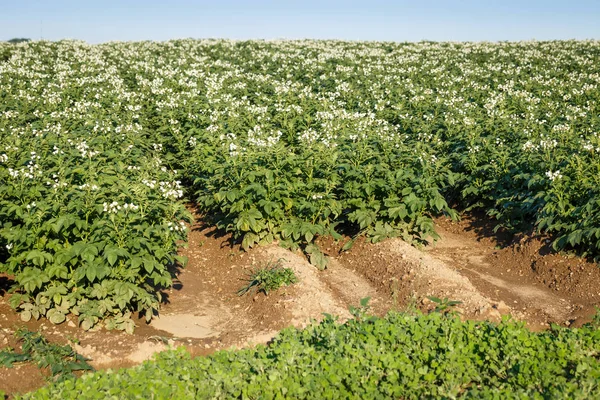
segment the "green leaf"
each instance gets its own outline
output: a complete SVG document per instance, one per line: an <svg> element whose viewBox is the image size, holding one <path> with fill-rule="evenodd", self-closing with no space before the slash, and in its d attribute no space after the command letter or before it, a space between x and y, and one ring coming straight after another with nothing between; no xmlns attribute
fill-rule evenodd
<svg viewBox="0 0 600 400"><path fill-rule="evenodd" d="M314 234L312 232L308 231L304 234L305 239L307 243L311 243L314 237Z"/></svg>
<svg viewBox="0 0 600 400"><path fill-rule="evenodd" d="M360 300L360 303L361 307L367 307L369 302L371 298L372 297L365 297Z"/></svg>
<svg viewBox="0 0 600 400"><path fill-rule="evenodd" d="M104 255L106 259L112 267L115 264L118 259L118 248L109 247L107 246L104 251Z"/></svg>
<svg viewBox="0 0 600 400"><path fill-rule="evenodd" d="M85 275L89 282L92 283L96 280L97 274L97 269L95 265L89 262L85 268Z"/></svg>
<svg viewBox="0 0 600 400"><path fill-rule="evenodd" d="M80 255L81 259L90 263L93 262L94 258L99 254L98 249L95 245L91 244L85 244L82 249Z"/></svg>
<svg viewBox="0 0 600 400"><path fill-rule="evenodd" d="M440 196L438 197L436 197L434 201L435 208L438 212L443 210L447 205L446 201Z"/></svg>
<svg viewBox="0 0 600 400"><path fill-rule="evenodd" d="M229 202L234 202L236 199L238 195L238 191L237 190L227 191L226 197Z"/></svg>
<svg viewBox="0 0 600 400"><path fill-rule="evenodd" d="M356 239L350 239L344 244L341 250L342 251L347 251L351 249L354 246Z"/></svg>
<svg viewBox="0 0 600 400"><path fill-rule="evenodd" d="M174 257L176 261L180 264L185 267L187 264L189 260L187 256L179 255L175 255Z"/></svg>
<svg viewBox="0 0 600 400"><path fill-rule="evenodd" d="M27 310L20 312L20 318L23 322L27 322L31 320L32 316L32 312L28 310Z"/></svg>
<svg viewBox="0 0 600 400"><path fill-rule="evenodd" d="M151 274L154 270L155 266L155 262L152 258L146 257L143 259L143 263L144 269L148 274Z"/></svg>
<svg viewBox="0 0 600 400"><path fill-rule="evenodd" d="M66 316L61 312L55 309L51 309L47 312L46 316L48 320L54 324L59 324L65 321L66 320Z"/></svg>
<svg viewBox="0 0 600 400"><path fill-rule="evenodd" d="M307 246L306 251L309 255L309 260L312 265L316 266L319 270L323 270L327 268L329 260L316 246L312 245L313 246Z"/></svg>
<svg viewBox="0 0 600 400"><path fill-rule="evenodd" d="M131 268L136 269L140 267L144 262L144 258L143 260L142 257L137 256L133 256L131 260Z"/></svg>

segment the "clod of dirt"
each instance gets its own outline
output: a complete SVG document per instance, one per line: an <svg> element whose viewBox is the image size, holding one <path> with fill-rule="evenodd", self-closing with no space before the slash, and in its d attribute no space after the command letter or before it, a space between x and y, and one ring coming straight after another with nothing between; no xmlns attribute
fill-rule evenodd
<svg viewBox="0 0 600 400"><path fill-rule="evenodd" d="M138 344L137 348L133 353L129 354L126 358L130 361L137 364L150 359L157 353L167 350L170 347L162 343L149 342L146 342Z"/></svg>
<svg viewBox="0 0 600 400"><path fill-rule="evenodd" d="M111 363L115 361L113 357L106 353L100 350L93 346L89 345L82 346L78 344L75 344L71 347L79 354L85 357L90 360L89 363L91 365L95 368L99 368L103 366ZM124 355L124 358L127 358L127 355Z"/></svg>
<svg viewBox="0 0 600 400"><path fill-rule="evenodd" d="M167 332L178 338L207 338L219 335L218 322L212 315L199 316L189 313L182 313L178 314L163 314L152 320L152 326L157 329Z"/></svg>

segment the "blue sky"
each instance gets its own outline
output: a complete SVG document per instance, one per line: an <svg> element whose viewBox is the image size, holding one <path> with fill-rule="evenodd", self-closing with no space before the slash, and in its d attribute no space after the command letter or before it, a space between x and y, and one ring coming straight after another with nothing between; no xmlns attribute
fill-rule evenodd
<svg viewBox="0 0 600 400"><path fill-rule="evenodd" d="M254 0L241 1L227 0L201 1L179 0L85 1L51 0L39 1L17 0L0 0L0 41L18 37L53 40L68 38L79 39L94 43L116 40L164 40L189 37L197 38L266 39L284 38L291 39L306 38L329 39L409 41L430 40L473 41L573 39L600 39L600 0L543 1L533 0L463 0L399 1L389 0L347 1L331 0L278 1Z"/></svg>

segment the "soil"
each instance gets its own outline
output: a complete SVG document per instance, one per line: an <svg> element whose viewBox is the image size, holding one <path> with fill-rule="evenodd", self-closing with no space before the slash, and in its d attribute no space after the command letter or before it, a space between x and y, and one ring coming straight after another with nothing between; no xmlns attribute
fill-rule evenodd
<svg viewBox="0 0 600 400"><path fill-rule="evenodd" d="M589 321L600 303L600 270L597 264L570 255L551 252L547 238L533 235L513 236L502 232L493 234L491 222L480 216L468 216L457 222L442 218L436 220L436 229L442 239L418 249L398 239L391 239L375 244L359 238L349 251L339 252L344 243L322 238L317 243L330 258L329 267L323 272L310 265L303 253L286 250L274 244L244 252L228 235L207 226L198 215L190 230L188 247L180 251L190 259L188 265L180 271L172 289L165 293L167 299L158 318L147 324L142 320L136 321L137 327L133 335L102 329L85 332L77 327L75 318L56 326L46 320L22 322L9 306L7 290L11 283L10 277L0 276L0 350L17 346L12 333L19 327L42 331L49 341L61 344L70 344L97 369L129 367L151 358L157 352L184 344L193 355L206 355L221 349L244 347L267 343L282 329L289 326L301 327L323 318L323 313L335 314L342 321L351 317L348 307L359 305L361 299L368 297L371 313L382 315L391 310L420 309L427 313L437 306L428 296L461 301L454 309L464 318L498 321L506 314L523 321L533 330L547 329L551 324L577 327ZM253 269L276 262L293 269L299 279L298 283L267 294L252 292L240 297L237 293ZM10 394L27 392L45 384L49 374L28 363L9 368L0 367L0 390Z"/></svg>

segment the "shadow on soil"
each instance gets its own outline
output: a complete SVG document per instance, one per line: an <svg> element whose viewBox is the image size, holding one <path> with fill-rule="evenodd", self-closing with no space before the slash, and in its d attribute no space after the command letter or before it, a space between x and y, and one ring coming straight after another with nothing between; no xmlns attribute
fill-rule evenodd
<svg viewBox="0 0 600 400"><path fill-rule="evenodd" d="M172 290L180 291L183 287L183 283L179 280L179 276L184 268L184 266L178 262L173 264L168 267L168 272L170 273L172 280L172 287L165 289L159 289L158 292L160 292L161 299L160 303L163 305L170 303L170 297L169 292L172 288Z"/></svg>
<svg viewBox="0 0 600 400"><path fill-rule="evenodd" d="M242 240L238 239L234 239L233 235L229 232L224 229L219 229L216 225L216 221L202 218L197 220L197 225L191 230L197 232L208 231L204 233L208 237L218 239L222 239L220 246L222 249L227 247L231 249L241 245Z"/></svg>
<svg viewBox="0 0 600 400"><path fill-rule="evenodd" d="M478 240L485 238L490 239L495 243L498 248L505 248L517 245L524 246L531 245L531 248L536 248L536 253L540 256L546 256L561 252L582 258L588 262L593 263L599 262L600 255L587 253L581 248L568 248L558 251L553 248L553 244L557 237L553 235L536 233L533 227L524 232L516 233L512 233L507 229L500 227L498 221L491 218L483 212L478 211L474 211L463 214L462 219L466 224L466 230L474 232L477 236Z"/></svg>
<svg viewBox="0 0 600 400"><path fill-rule="evenodd" d="M4 296L7 293L10 288L14 283L14 281L5 276L0 276L0 296Z"/></svg>
<svg viewBox="0 0 600 400"><path fill-rule="evenodd" d="M484 238L488 238L493 240L497 246L504 248L514 243L517 236L504 228L500 227L498 221L491 218L481 211L473 211L463 214L462 219L467 224L466 230L474 232L477 236L479 240Z"/></svg>

